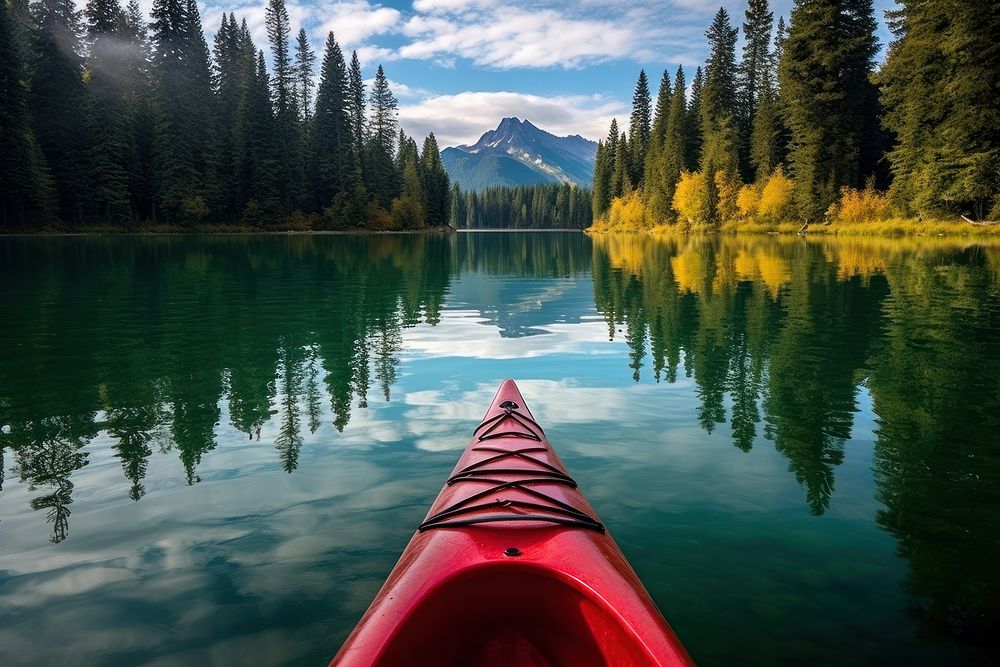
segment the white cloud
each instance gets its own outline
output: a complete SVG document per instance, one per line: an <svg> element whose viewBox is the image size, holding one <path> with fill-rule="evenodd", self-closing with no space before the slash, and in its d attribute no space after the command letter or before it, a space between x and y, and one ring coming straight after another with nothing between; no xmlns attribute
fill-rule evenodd
<svg viewBox="0 0 1000 667"><path fill-rule="evenodd" d="M603 137L612 118L617 116L620 122L627 112L622 101L593 96L574 95L544 96L508 91L470 91L451 95L441 95L425 99L413 104L401 105L399 113L400 123L408 134L419 137L434 132L441 147L475 142L484 131L493 127L505 116L526 118L539 127L557 135L579 134L592 139Z"/></svg>
<svg viewBox="0 0 1000 667"><path fill-rule="evenodd" d="M320 26L320 33L325 36L329 31L333 32L343 48L347 49L363 45L368 38L394 31L401 19L400 11L392 8L370 3L365 0L354 0L345 2L323 3L313 6L314 16L324 18Z"/></svg>
<svg viewBox="0 0 1000 667"><path fill-rule="evenodd" d="M498 4L498 0L414 0L413 5L413 10L421 12L433 12L438 11L453 12L489 6Z"/></svg>
<svg viewBox="0 0 1000 667"><path fill-rule="evenodd" d="M406 22L402 32L412 40L398 49L402 58L431 59L451 55L469 59L478 65L503 69L519 67L534 68L556 66L571 68L615 58L634 56L646 50L642 30L624 23L594 18L570 17L565 11L524 9L504 7L502 15L486 12L454 14L417 14Z"/></svg>
<svg viewBox="0 0 1000 667"><path fill-rule="evenodd" d="M402 15L399 10L366 0L338 0L313 3L301 2L286 2L291 28L290 39L294 39L300 27L305 28L314 48L321 50L330 31L334 32L336 38L346 53L358 48L360 57L362 53L378 57L372 59L383 60L393 57L395 52L369 43L372 38L398 31L401 27ZM202 21L206 35L210 40L219 27L223 13L235 13L238 22L245 18L249 29L258 48L267 48L268 44L265 23L266 3L258 0L213 0L202 5Z"/></svg>

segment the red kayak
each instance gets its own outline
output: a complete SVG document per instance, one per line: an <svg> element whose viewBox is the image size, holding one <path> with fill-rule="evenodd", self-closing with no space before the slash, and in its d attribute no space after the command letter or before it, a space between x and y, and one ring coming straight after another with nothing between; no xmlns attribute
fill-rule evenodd
<svg viewBox="0 0 1000 667"><path fill-rule="evenodd" d="M629 665L690 665L694 663L669 627L614 541L580 492L526 406L513 380L504 381L452 474L372 604L330 665L407 665L495 667L531 667Z"/></svg>

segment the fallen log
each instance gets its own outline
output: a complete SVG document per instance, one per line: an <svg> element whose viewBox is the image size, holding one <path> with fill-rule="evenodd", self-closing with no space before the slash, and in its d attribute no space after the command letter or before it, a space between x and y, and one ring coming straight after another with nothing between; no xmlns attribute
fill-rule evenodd
<svg viewBox="0 0 1000 667"><path fill-rule="evenodd" d="M977 226L990 226L1000 224L1000 221L975 221L971 219L964 215L959 215L963 220L969 224Z"/></svg>

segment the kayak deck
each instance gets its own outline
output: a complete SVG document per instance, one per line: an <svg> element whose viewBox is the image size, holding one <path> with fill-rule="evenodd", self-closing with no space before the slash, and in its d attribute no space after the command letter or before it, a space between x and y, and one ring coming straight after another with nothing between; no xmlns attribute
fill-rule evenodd
<svg viewBox="0 0 1000 667"><path fill-rule="evenodd" d="M333 661L333 665L470 665L474 667L519 667L693 664L625 559L549 443L513 381L504 381L466 450L376 598Z"/></svg>

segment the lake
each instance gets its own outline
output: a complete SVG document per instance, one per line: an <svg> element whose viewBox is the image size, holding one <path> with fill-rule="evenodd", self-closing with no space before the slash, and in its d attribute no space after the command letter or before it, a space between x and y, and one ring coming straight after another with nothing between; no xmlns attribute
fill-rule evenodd
<svg viewBox="0 0 1000 667"><path fill-rule="evenodd" d="M326 664L365 610L464 448L501 379L513 376L564 461L694 658L702 664L971 664L1000 662L1000 248L943 240L815 240L796 237L683 238L590 237L577 233L463 233L454 235L90 237L0 237L0 664L202 665L211 663Z"/></svg>

